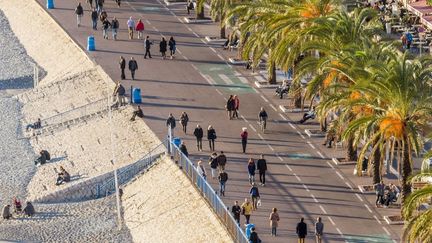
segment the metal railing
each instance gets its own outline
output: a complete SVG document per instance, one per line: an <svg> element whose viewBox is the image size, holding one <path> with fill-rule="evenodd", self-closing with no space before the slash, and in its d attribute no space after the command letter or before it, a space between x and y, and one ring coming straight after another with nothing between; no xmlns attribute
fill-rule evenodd
<svg viewBox="0 0 432 243"><path fill-rule="evenodd" d="M175 161L177 161L180 167L191 181L194 186L195 186L210 205L221 221L225 225L229 232L237 243L248 243L249 241L247 238L245 233L240 226L239 226L227 207L220 198L215 191L207 181L201 176L197 170L196 166L183 154L175 144L171 141L169 142L167 147L171 153Z"/></svg>
<svg viewBox="0 0 432 243"><path fill-rule="evenodd" d="M136 162L127 166L120 168L117 172L119 186L123 185L127 183L138 174L142 172L146 169L150 167L160 156L166 152L166 141L159 144L152 149L144 156ZM96 198L104 197L111 194L115 192L115 180L114 175L102 183L95 185L96 194Z"/></svg>

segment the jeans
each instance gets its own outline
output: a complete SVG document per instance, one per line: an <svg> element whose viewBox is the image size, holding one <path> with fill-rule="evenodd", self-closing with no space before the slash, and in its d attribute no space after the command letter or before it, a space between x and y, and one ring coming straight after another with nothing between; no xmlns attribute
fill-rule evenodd
<svg viewBox="0 0 432 243"><path fill-rule="evenodd" d="M277 230L277 228L276 227L272 227L271 231L272 229L271 235L272 235L276 236Z"/></svg>
<svg viewBox="0 0 432 243"><path fill-rule="evenodd" d="M196 138L196 141L198 150L202 150L202 138Z"/></svg>
<svg viewBox="0 0 432 243"><path fill-rule="evenodd" d="M220 191L221 195L223 195L224 197L225 187L226 182L219 181L221 182L219 182L220 186Z"/></svg>
<svg viewBox="0 0 432 243"><path fill-rule="evenodd" d="M244 215L246 219L246 223L244 224L249 224L250 219L250 215Z"/></svg>
<svg viewBox="0 0 432 243"><path fill-rule="evenodd" d="M377 194L376 197L376 205L378 205L378 203L381 204L384 202L383 195L379 194Z"/></svg>
<svg viewBox="0 0 432 243"><path fill-rule="evenodd" d="M116 28L112 28L112 33L113 39L116 39L118 29Z"/></svg>
<svg viewBox="0 0 432 243"><path fill-rule="evenodd" d="M217 177L216 176L216 168L211 168L212 179L213 178Z"/></svg>
<svg viewBox="0 0 432 243"><path fill-rule="evenodd" d="M122 68L121 71L121 79L125 79L125 69Z"/></svg>
<svg viewBox="0 0 432 243"><path fill-rule="evenodd" d="M240 223L240 214L234 214L234 216L233 216L235 220L239 225Z"/></svg>
<svg viewBox="0 0 432 243"><path fill-rule="evenodd" d="M103 29L103 35L104 39L108 39L107 29Z"/></svg>
<svg viewBox="0 0 432 243"><path fill-rule="evenodd" d="M146 58L148 54L149 58L153 58L151 56L150 49L148 48L147 47L145 53L144 58Z"/></svg>
<svg viewBox="0 0 432 243"><path fill-rule="evenodd" d="M254 196L251 196L251 201L254 209L256 210L257 208L258 197Z"/></svg>
<svg viewBox="0 0 432 243"><path fill-rule="evenodd" d="M264 184L265 184L265 171L260 171L259 174L259 178L261 183Z"/></svg>
<svg viewBox="0 0 432 243"><path fill-rule="evenodd" d="M242 139L242 148L244 154L246 152L247 140L248 139Z"/></svg>
<svg viewBox="0 0 432 243"><path fill-rule="evenodd" d="M214 139L209 139L209 146L211 151L215 151L215 144Z"/></svg>
<svg viewBox="0 0 432 243"><path fill-rule="evenodd" d="M92 27L95 31L97 28L97 19L92 19Z"/></svg>
<svg viewBox="0 0 432 243"><path fill-rule="evenodd" d="M77 26L80 26L81 22L81 19L82 15L77 15Z"/></svg>
<svg viewBox="0 0 432 243"><path fill-rule="evenodd" d="M255 180L255 175L253 175L249 174L249 183L252 184Z"/></svg>
<svg viewBox="0 0 432 243"><path fill-rule="evenodd" d="M135 70L131 70L131 75L133 81L135 78Z"/></svg>

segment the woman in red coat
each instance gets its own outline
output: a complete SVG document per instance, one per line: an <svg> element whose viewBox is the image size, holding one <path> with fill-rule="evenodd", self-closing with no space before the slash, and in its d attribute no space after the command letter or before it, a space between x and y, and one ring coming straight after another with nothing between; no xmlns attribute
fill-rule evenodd
<svg viewBox="0 0 432 243"><path fill-rule="evenodd" d="M139 19L136 25L135 29L138 33L138 39L142 39L143 35L144 28L144 24L141 19Z"/></svg>

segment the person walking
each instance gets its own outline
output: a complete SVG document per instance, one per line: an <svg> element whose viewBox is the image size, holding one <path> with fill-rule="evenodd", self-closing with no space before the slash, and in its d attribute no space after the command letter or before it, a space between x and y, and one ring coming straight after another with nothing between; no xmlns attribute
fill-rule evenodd
<svg viewBox="0 0 432 243"><path fill-rule="evenodd" d="M104 39L108 39L108 29L110 28L111 24L106 17L102 22L103 37Z"/></svg>
<svg viewBox="0 0 432 243"><path fill-rule="evenodd" d="M260 185L263 186L265 186L265 175L267 168L267 164L263 154L262 153L259 160L258 158L257 164L257 168L259 172Z"/></svg>
<svg viewBox="0 0 432 243"><path fill-rule="evenodd" d="M10 208L11 207L8 203L8 205L6 205L3 207L2 214L2 218L7 220L11 218L12 218L12 216Z"/></svg>
<svg viewBox="0 0 432 243"><path fill-rule="evenodd" d="M246 219L245 225L249 224L250 222L250 217L252 213L253 209L253 207L251 203L250 203L248 198L245 198L245 202L241 205L242 211L242 213L245 217L245 221Z"/></svg>
<svg viewBox="0 0 432 243"><path fill-rule="evenodd" d="M184 141L182 141L180 146L179 149L187 158L188 156L189 155L185 144Z"/></svg>
<svg viewBox="0 0 432 243"><path fill-rule="evenodd" d="M119 106L127 105L126 104L125 100L125 96L126 92L124 86L119 82L121 81L117 81L117 83L114 90L113 95L116 96L116 104Z"/></svg>
<svg viewBox="0 0 432 243"><path fill-rule="evenodd" d="M376 195L376 201L375 203L377 208L380 205L382 205L384 201L384 197L385 185L381 179L380 183L376 183L374 186L375 191Z"/></svg>
<svg viewBox="0 0 432 243"><path fill-rule="evenodd" d="M299 239L298 238L298 243L303 243L305 242L305 238L307 234L307 226L305 222L304 224L304 218L301 218L300 222L297 224L296 231L297 234Z"/></svg>
<svg viewBox="0 0 432 243"><path fill-rule="evenodd" d="M209 142L210 151L215 151L215 142L216 138L217 138L215 129L211 126L213 125L209 125L208 127L207 134L207 138Z"/></svg>
<svg viewBox="0 0 432 243"><path fill-rule="evenodd" d="M249 235L249 239L250 243L261 243L261 240L260 240L255 227L252 227L250 237Z"/></svg>
<svg viewBox="0 0 432 243"><path fill-rule="evenodd" d="M220 170L225 170L225 166L227 161L227 159L223 151L221 151L217 159L218 161L218 165Z"/></svg>
<svg viewBox="0 0 432 243"><path fill-rule="evenodd" d="M139 19L135 27L136 32L137 30L138 35L138 39L142 39L143 38L144 24L141 19Z"/></svg>
<svg viewBox="0 0 432 243"><path fill-rule="evenodd" d="M96 10L96 8L93 8L91 14L92 26L93 30L97 30L98 13Z"/></svg>
<svg viewBox="0 0 432 243"><path fill-rule="evenodd" d="M209 163L211 170L212 179L215 179L216 177L216 172L218 165L217 157L217 153L213 152L210 157L209 159Z"/></svg>
<svg viewBox="0 0 432 243"><path fill-rule="evenodd" d="M203 134L203 130L199 124L197 124L197 126L194 131L194 135L196 138L196 142L198 151L202 151L202 142Z"/></svg>
<svg viewBox="0 0 432 243"><path fill-rule="evenodd" d="M246 153L246 149L248 136L247 128L243 126L242 131L240 135L241 137L242 149L243 153Z"/></svg>
<svg viewBox="0 0 432 243"><path fill-rule="evenodd" d="M135 23L131 16L128 20L127 23L129 38L129 39L133 39L134 30L135 26Z"/></svg>
<svg viewBox="0 0 432 243"><path fill-rule="evenodd" d="M138 68L138 66L136 61L132 56L131 59L128 64L129 69L131 73L132 80L135 80L135 72Z"/></svg>
<svg viewBox="0 0 432 243"><path fill-rule="evenodd" d="M81 3L78 3L78 5L75 10L75 13L77 17L77 27L80 27L81 21L81 19L84 13L83 6L82 8Z"/></svg>
<svg viewBox="0 0 432 243"><path fill-rule="evenodd" d="M221 169L218 177L220 188L220 194L221 196L225 196L225 193L226 183L228 179L228 174L222 169Z"/></svg>
<svg viewBox="0 0 432 243"><path fill-rule="evenodd" d="M323 232L324 228L324 223L323 225L321 217L318 217L316 222L315 223L315 229L316 243L321 243L322 241Z"/></svg>
<svg viewBox="0 0 432 243"><path fill-rule="evenodd" d="M160 50L161 55L163 59L166 59L167 43L167 42L163 36L159 44Z"/></svg>
<svg viewBox="0 0 432 243"><path fill-rule="evenodd" d="M242 210L238 203L237 199L232 207L231 211L235 220L236 221L239 226L240 224L240 217Z"/></svg>
<svg viewBox="0 0 432 243"><path fill-rule="evenodd" d="M148 54L149 58L152 58L150 51L150 50L152 43L149 38L149 36L147 36L145 42L144 41L145 52L144 59L146 59Z"/></svg>
<svg viewBox="0 0 432 243"><path fill-rule="evenodd" d="M119 21L115 18L117 17L114 17L111 23L112 35L113 39L115 40L117 39L117 35L119 27Z"/></svg>
<svg viewBox="0 0 432 243"><path fill-rule="evenodd" d="M103 9L104 0L96 0L96 6L98 13L100 13L104 10Z"/></svg>
<svg viewBox="0 0 432 243"><path fill-rule="evenodd" d="M187 124L189 120L189 118L186 112L183 112L180 118L180 123L182 126L183 131L186 135L187 129Z"/></svg>
<svg viewBox="0 0 432 243"><path fill-rule="evenodd" d="M170 128L171 128L171 136L174 136L174 129L176 126L176 120L173 115L174 114L170 113L169 116L166 121L166 126Z"/></svg>
<svg viewBox="0 0 432 243"><path fill-rule="evenodd" d="M259 199L260 201L260 196L258 188L255 183L252 183L252 185L249 192L251 199L252 204L253 206L253 210L257 210L258 202Z"/></svg>
<svg viewBox="0 0 432 243"><path fill-rule="evenodd" d="M176 51L176 42L172 36L171 36L168 43L169 48L170 52L170 58L173 59Z"/></svg>
<svg viewBox="0 0 432 243"><path fill-rule="evenodd" d="M263 130L263 132L265 132L266 126L267 121L268 117L267 113L263 107L261 107L260 111L258 116L260 124Z"/></svg>
<svg viewBox="0 0 432 243"><path fill-rule="evenodd" d="M277 212L277 208L273 208L272 211L272 212L269 217L271 230L271 236L276 236L277 234L277 229L279 220L280 220L279 216Z"/></svg>
<svg viewBox="0 0 432 243"><path fill-rule="evenodd" d="M248 162L248 166L247 166L249 178L249 182L251 186L253 182L254 184L255 178L255 174L256 166L254 161L251 157Z"/></svg>
<svg viewBox="0 0 432 243"><path fill-rule="evenodd" d="M232 119L232 112L234 108L234 102L233 97L231 94L227 101L226 106L227 113L230 120Z"/></svg>
<svg viewBox="0 0 432 243"><path fill-rule="evenodd" d="M126 62L123 56L120 56L119 67L121 70L121 78L123 81L126 77L125 76L125 72Z"/></svg>
<svg viewBox="0 0 432 243"><path fill-rule="evenodd" d="M119 9L121 5L121 0L115 0L118 6Z"/></svg>
<svg viewBox="0 0 432 243"><path fill-rule="evenodd" d="M234 95L233 97L234 103L233 114L233 118L237 118L238 120L238 112L240 103L239 99L237 95Z"/></svg>
<svg viewBox="0 0 432 243"><path fill-rule="evenodd" d="M198 161L197 165L197 169L198 173L202 176L205 181L206 179L206 171L204 165L203 165L201 160L199 161Z"/></svg>
<svg viewBox="0 0 432 243"><path fill-rule="evenodd" d="M87 0L87 2L90 6L90 8L93 8L93 0Z"/></svg>

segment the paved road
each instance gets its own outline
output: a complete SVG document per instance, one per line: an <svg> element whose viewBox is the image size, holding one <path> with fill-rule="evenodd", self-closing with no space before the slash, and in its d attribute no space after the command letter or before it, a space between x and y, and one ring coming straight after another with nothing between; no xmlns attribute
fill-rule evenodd
<svg viewBox="0 0 432 243"><path fill-rule="evenodd" d="M120 21L121 30L117 41L103 39L101 31L92 31L88 10L83 19L85 25L77 29L73 12L75 1L56 0L56 9L49 11L62 26L85 49L87 35L95 34L97 52L87 53L116 81L120 76L117 63L120 54L128 59L133 55L138 61L139 69L135 81L128 80L123 83L128 87L131 85L140 87L143 93L143 109L146 116L145 121L162 140L166 135L165 120L171 111L177 119L183 111L187 112L191 120L188 134L183 134L177 127L175 133L185 140L194 161L201 158L206 160L209 154L207 143L204 143L205 152L197 152L191 132L198 122L205 128L211 123L215 128L218 135L216 150L223 150L228 157L227 171L230 178L228 182L226 196L222 199L230 206L234 200L242 201L248 194L247 172L246 165L248 157L258 158L259 154L265 154L269 165L266 187L260 187L263 205L253 214L251 219L257 226L258 233L264 242L294 242L296 238L295 233L295 226L300 217L304 217L309 227L309 241L312 241L312 223L317 216L323 217L326 233L324 242L392 242L400 237L391 228L383 226L381 220L373 218L374 209L363 197L356 195L353 184L340 171L329 164L325 154L318 146L306 138L297 125L289 120L296 118L279 113L273 102L273 98L253 88L251 83L260 78L230 65L225 62L225 56L234 54L222 51L220 47L208 45L204 40L204 35L215 35L218 31L215 24L189 25L182 23L181 16L185 15L184 5L173 5L168 8L157 0L123 1L121 8L117 8L113 1L107 0L106 8L110 17L116 16ZM143 59L143 42L139 40L128 40L125 25L129 16L145 19L145 35L149 35L154 42L152 59ZM162 35L166 37L174 36L177 40L178 56L173 60L162 60L158 52L158 41ZM230 94L239 94L241 118L237 120L228 120L224 108L226 97ZM269 113L270 119L268 132L264 134L257 132L257 113L262 105ZM270 229L268 219L272 207L278 208L281 219L277 237L270 237ZM248 127L250 136L246 155L241 153L240 134L242 127ZM217 189L217 181L209 180ZM43 4L44 0L37 0Z"/></svg>

